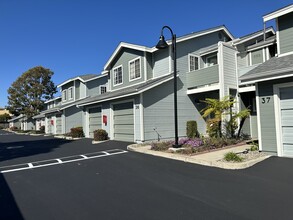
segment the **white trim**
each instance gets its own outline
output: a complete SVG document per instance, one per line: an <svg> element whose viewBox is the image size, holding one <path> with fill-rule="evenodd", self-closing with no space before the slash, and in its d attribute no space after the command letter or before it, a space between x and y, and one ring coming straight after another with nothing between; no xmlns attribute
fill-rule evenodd
<svg viewBox="0 0 293 220"><path fill-rule="evenodd" d="M270 59L271 57L270 58L269 48L267 47L265 48L266 54L266 61Z"/></svg>
<svg viewBox="0 0 293 220"><path fill-rule="evenodd" d="M218 84L216 85L206 86L194 89L188 90L187 89L187 93L188 95L193 94L201 93L211 91L220 90L220 85Z"/></svg>
<svg viewBox="0 0 293 220"><path fill-rule="evenodd" d="M252 66L252 58L251 51L247 54L249 55L248 58L249 56L249 61L248 66Z"/></svg>
<svg viewBox="0 0 293 220"><path fill-rule="evenodd" d="M239 40L241 41L239 41L235 43L232 44L235 45L235 46L239 44L241 44L252 39L257 38L257 37L262 35L264 34L263 31L264 30L260 31L258 32L260 33L257 33L248 38L242 40L240 39L236 39L235 41ZM267 33L271 32L275 34L275 32L273 28L268 28L267 30L266 28L266 33Z"/></svg>
<svg viewBox="0 0 293 220"><path fill-rule="evenodd" d="M258 84L255 85L256 89L256 106L257 112L256 110L257 118L257 122L258 136L259 150L261 151L263 150L262 141L261 126L260 112L260 108L259 101L260 103L259 96Z"/></svg>
<svg viewBox="0 0 293 220"><path fill-rule="evenodd" d="M66 124L66 120L65 113L65 109L64 111L63 109L61 118L62 122L62 133L65 134L66 132L66 126L65 128Z"/></svg>
<svg viewBox="0 0 293 220"><path fill-rule="evenodd" d="M123 65L120 65L114 68L113 69L113 87L118 86L123 84ZM115 84L115 70L118 69L121 68L121 76L122 74L121 78L122 82L120 83Z"/></svg>
<svg viewBox="0 0 293 220"><path fill-rule="evenodd" d="M224 71L223 54L223 45L220 41L218 44L219 46L217 56L217 60L219 67L219 88L220 86L219 91L219 99L222 99L225 95L224 78Z"/></svg>
<svg viewBox="0 0 293 220"><path fill-rule="evenodd" d="M140 56L138 57L133 59L128 62L128 68L129 82L130 82L141 79L142 75L141 61L141 57ZM139 60L139 69L140 73L139 77L131 79L131 75L130 70L131 70L130 65L130 63L134 62L134 75L136 75L135 70L135 61L138 60Z"/></svg>
<svg viewBox="0 0 293 220"><path fill-rule="evenodd" d="M293 4L290 5L284 8L282 8L278 10L263 16L263 21L266 22L270 20L274 19L286 14L293 12Z"/></svg>
<svg viewBox="0 0 293 220"><path fill-rule="evenodd" d="M209 57L209 54L211 57L212 54L218 52L218 47L215 49L211 50L200 53L200 55L198 56L203 57L204 56Z"/></svg>
<svg viewBox="0 0 293 220"><path fill-rule="evenodd" d="M67 100L67 89L63 90L62 91L62 102L66 102ZM65 94L65 95L64 96L64 94Z"/></svg>
<svg viewBox="0 0 293 220"><path fill-rule="evenodd" d="M68 102L70 100L74 100L74 93L73 88L75 87L72 86L70 87L69 87L67 91L68 91ZM71 91L71 96L73 97L70 97L70 89ZM74 84L75 86L75 82L74 80Z"/></svg>
<svg viewBox="0 0 293 220"><path fill-rule="evenodd" d="M266 57L265 48L262 48L263 60L262 62L264 63L266 61Z"/></svg>
<svg viewBox="0 0 293 220"><path fill-rule="evenodd" d="M248 86L246 87L240 87L239 89L239 93L249 92L254 91L256 91L256 87L254 86Z"/></svg>
<svg viewBox="0 0 293 220"><path fill-rule="evenodd" d="M144 82L147 81L147 52L144 52L144 58L143 56L144 66Z"/></svg>
<svg viewBox="0 0 293 220"><path fill-rule="evenodd" d="M291 51L289 52L283 53L278 55L278 57L282 57L286 56L291 55L293 54L293 51Z"/></svg>
<svg viewBox="0 0 293 220"><path fill-rule="evenodd" d="M141 93L140 96L140 102L139 106L140 110L140 134L141 138L140 138L141 140L140 141L144 142L145 138L144 131L144 112L143 97L143 93Z"/></svg>
<svg viewBox="0 0 293 220"><path fill-rule="evenodd" d="M245 50L248 52L249 52L262 49L274 44L274 42L269 43L265 44L264 44L257 47L255 47Z"/></svg>
<svg viewBox="0 0 293 220"><path fill-rule="evenodd" d="M172 51L172 47L167 48L169 49L169 56L167 57L169 57L168 61L169 67L169 72L173 72L172 69L172 55L171 57Z"/></svg>
<svg viewBox="0 0 293 220"><path fill-rule="evenodd" d="M276 76L275 77L263 78L255 80L248 81L242 82L241 81L241 85L252 84L256 83L257 82L262 82L272 80L280 79L289 77L293 77L293 72L292 74L288 74L284 75ZM292 72L293 70L288 70L290 71L284 71L287 72Z"/></svg>
<svg viewBox="0 0 293 220"><path fill-rule="evenodd" d="M197 70L201 69L200 68L200 56L190 53L188 55L188 72L196 71L194 70L191 71L190 68L190 57L196 57L198 60L198 69Z"/></svg>
<svg viewBox="0 0 293 220"><path fill-rule="evenodd" d="M287 82L289 83L285 83L277 84L273 85L274 95L274 102L275 118L276 134L277 148L277 152L278 156L284 156L283 148L282 129L281 117L280 96L280 89L282 88L289 87L293 87L293 82Z"/></svg>
<svg viewBox="0 0 293 220"><path fill-rule="evenodd" d="M277 54L280 55L280 36L279 29L278 20L277 18L275 22L276 24L276 30L277 28L276 35L276 40L277 44L276 42L277 46Z"/></svg>
<svg viewBox="0 0 293 220"><path fill-rule="evenodd" d="M61 96L57 96L59 97L56 97L52 99L48 100L44 102L46 104L50 102L52 102L58 99L61 99L62 101L62 97Z"/></svg>
<svg viewBox="0 0 293 220"><path fill-rule="evenodd" d="M135 95L137 95L146 91L162 84L168 81L173 79L174 78L169 78L165 80L153 85L146 88L147 89L140 90L140 91L127 94L126 95L118 96L113 97L101 100L94 101L92 102L86 103L79 105L76 106L78 107L87 106L93 104L99 103L107 101L109 101L113 100L127 97Z"/></svg>

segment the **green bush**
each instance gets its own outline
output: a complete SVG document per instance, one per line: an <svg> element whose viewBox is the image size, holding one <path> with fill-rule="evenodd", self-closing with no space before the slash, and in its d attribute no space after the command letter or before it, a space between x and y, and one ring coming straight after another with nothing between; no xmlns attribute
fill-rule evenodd
<svg viewBox="0 0 293 220"><path fill-rule="evenodd" d="M189 121L187 121L186 128L186 134L188 138L194 138L198 137L197 122L193 120Z"/></svg>
<svg viewBox="0 0 293 220"><path fill-rule="evenodd" d="M221 132L220 129L220 121L217 119L208 119L207 122L207 132L209 136L209 137L213 138L220 137Z"/></svg>
<svg viewBox="0 0 293 220"><path fill-rule="evenodd" d="M45 126L43 126L45 125L41 126L39 131L41 132L39 133L45 133Z"/></svg>
<svg viewBox="0 0 293 220"><path fill-rule="evenodd" d="M258 151L259 147L258 148L258 144L253 142L253 144L250 148L250 151Z"/></svg>
<svg viewBox="0 0 293 220"><path fill-rule="evenodd" d="M103 129L97 129L99 130L95 130L94 133L94 141L103 141L108 139L108 133Z"/></svg>
<svg viewBox="0 0 293 220"><path fill-rule="evenodd" d="M225 154L224 159L227 161L232 161L239 162L243 161L243 158L242 158L235 153L233 152L229 152Z"/></svg>
<svg viewBox="0 0 293 220"><path fill-rule="evenodd" d="M83 128L81 127L74 127L76 128L71 128L70 136L74 138L77 138L84 137L84 135Z"/></svg>

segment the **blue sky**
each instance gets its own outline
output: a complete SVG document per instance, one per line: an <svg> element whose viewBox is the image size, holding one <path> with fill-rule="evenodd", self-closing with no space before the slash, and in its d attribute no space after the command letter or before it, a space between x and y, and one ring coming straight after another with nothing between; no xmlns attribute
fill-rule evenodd
<svg viewBox="0 0 293 220"><path fill-rule="evenodd" d="M53 79L56 85L74 76L91 73L99 74L107 61L117 46L121 41L148 46L154 46L159 38L161 27L167 25L171 27L176 35L179 36L224 24L235 37L239 37L254 32L263 28L262 16L287 5L292 4L292 0L229 0L219 1L215 0L209 1L187 0L149 0L145 1L133 0L110 0L106 1L100 0L0 0L0 107L7 106L7 89L22 73L35 66L41 65L50 69L55 73ZM166 37L170 34L166 32Z"/></svg>

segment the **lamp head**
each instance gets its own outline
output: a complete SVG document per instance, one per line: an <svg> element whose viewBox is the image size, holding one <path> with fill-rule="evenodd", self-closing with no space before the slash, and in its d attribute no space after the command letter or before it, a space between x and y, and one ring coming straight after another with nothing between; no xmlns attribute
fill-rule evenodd
<svg viewBox="0 0 293 220"><path fill-rule="evenodd" d="M164 49L168 47L168 45L166 41L165 40L165 39L163 35L162 36L161 34L160 39L156 46L157 49Z"/></svg>

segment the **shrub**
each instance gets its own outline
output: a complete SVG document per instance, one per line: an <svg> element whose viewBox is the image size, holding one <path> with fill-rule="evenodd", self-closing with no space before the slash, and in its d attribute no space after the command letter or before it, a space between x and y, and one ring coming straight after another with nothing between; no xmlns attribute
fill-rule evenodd
<svg viewBox="0 0 293 220"><path fill-rule="evenodd" d="M41 126L39 132L41 133L45 133L45 126L43 126L45 125Z"/></svg>
<svg viewBox="0 0 293 220"><path fill-rule="evenodd" d="M217 138L215 137L220 137L220 121L216 119L208 119L207 122L207 132L209 136L213 138L213 137Z"/></svg>
<svg viewBox="0 0 293 220"><path fill-rule="evenodd" d="M97 129L99 130L95 130L94 133L94 140L97 141L103 141L108 139L108 133L103 129Z"/></svg>
<svg viewBox="0 0 293 220"><path fill-rule="evenodd" d="M258 143L252 142L253 145L250 147L250 151L258 151L259 147L258 148Z"/></svg>
<svg viewBox="0 0 293 220"><path fill-rule="evenodd" d="M239 162L243 161L243 158L242 158L235 153L233 152L229 152L225 154L224 159L227 161L232 161Z"/></svg>
<svg viewBox="0 0 293 220"><path fill-rule="evenodd" d="M170 141L162 141L164 142L160 142L152 143L151 146L151 150L158 151L165 151L172 147L173 147L174 142Z"/></svg>
<svg viewBox="0 0 293 220"><path fill-rule="evenodd" d="M84 135L83 128L81 127L74 127L76 128L71 128L70 136L74 138L77 138L84 137Z"/></svg>
<svg viewBox="0 0 293 220"><path fill-rule="evenodd" d="M197 122L192 120L191 121L187 121L186 128L186 134L188 138L194 138L198 137Z"/></svg>
<svg viewBox="0 0 293 220"><path fill-rule="evenodd" d="M18 129L18 127L14 126L13 126L9 128L13 131L17 131Z"/></svg>

